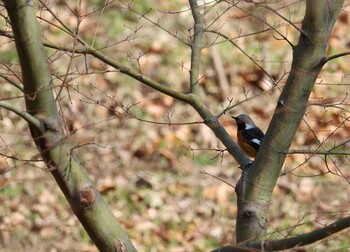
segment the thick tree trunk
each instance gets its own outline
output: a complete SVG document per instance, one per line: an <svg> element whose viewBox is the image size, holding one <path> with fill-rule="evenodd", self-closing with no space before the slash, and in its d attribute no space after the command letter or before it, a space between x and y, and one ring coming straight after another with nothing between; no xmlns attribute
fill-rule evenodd
<svg viewBox="0 0 350 252"><path fill-rule="evenodd" d="M33 1L25 0L6 0L4 3L10 18L21 66L27 111L41 122L41 127L29 125L34 140L44 160L67 199L76 215L94 242L101 251L136 251L128 237L127 233L123 231L99 193L89 179L87 174L84 169L72 154L69 144L62 130L60 117L55 102L51 82L51 75L46 60L47 59L41 39L40 29L38 25L33 7Z"/></svg>
<svg viewBox="0 0 350 252"><path fill-rule="evenodd" d="M266 233L266 223L271 196L274 187L276 183L289 148L295 135L306 110L309 97L317 77L327 59L326 50L328 39L342 7L343 0L306 0L306 12L302 24L300 36L298 44L293 49L293 58L292 67L288 78L286 84L280 97L272 119L259 152L252 166L246 169L237 185L238 205L238 212L236 229L237 233L236 237L238 242L242 242L256 240L264 240Z"/></svg>

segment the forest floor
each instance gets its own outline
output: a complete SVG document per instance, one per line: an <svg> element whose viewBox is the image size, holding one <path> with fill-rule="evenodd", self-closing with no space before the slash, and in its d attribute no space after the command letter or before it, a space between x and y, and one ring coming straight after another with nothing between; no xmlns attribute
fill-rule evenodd
<svg viewBox="0 0 350 252"><path fill-rule="evenodd" d="M47 50L57 92L67 71L70 59L74 58L67 80L69 87L63 89L60 110L74 154L86 169L112 211L139 251L206 251L235 242L235 224L237 212L235 186L242 173L238 165L212 133L203 123L197 112L188 106L151 89L87 56L74 56L51 49ZM350 175L349 156L316 155L317 150L325 151L339 145L338 151L349 152L350 112L348 92L350 67L348 58L340 58L326 65L318 79L311 97L309 107L291 148L305 153L288 155L274 190L268 220L269 239L289 237L314 230L349 215L350 204L349 187ZM50 173L41 161L26 124L15 115L2 109L0 115L0 251L98 251L78 221ZM255 59L254 63L229 43L220 43L202 50L201 85L202 98L215 115L229 105L238 104L218 119L236 141L236 126L230 115L249 114L265 133L274 111L278 97L288 75L292 58L291 49L286 41L278 39L276 31L262 32L255 36L242 36L243 34L263 29L258 22L246 17L241 9L231 8L217 21L236 23L233 17L250 23L247 27L238 21L234 29L223 26L238 45L243 46L246 53ZM178 90L187 90L190 50L180 41L182 33L178 39L133 12L131 8L145 13L150 4L157 5L157 0L146 3L136 1L127 8L120 0L85 17L79 27L79 35L94 42L96 47L114 44L103 51L155 80ZM176 13L164 12L155 7L146 16L152 20L156 20L170 31L173 24L179 30L191 27L191 16L184 1L163 2L158 8L165 10L182 10ZM328 53L333 54L350 50L349 35L350 16L348 11L342 13L330 38ZM321 241L293 251L350 251L350 231L342 231ZM72 45L72 37L50 30L48 24L42 21L43 39L62 45ZM69 15L78 0L51 6L73 30L77 21ZM6 63L16 67L17 58L13 43L7 42L0 49ZM1 78L1 97L18 97L21 93ZM297 43L297 31L285 23L278 31L287 34L293 43ZM278 83L274 87L255 63L260 64ZM299 25L304 7L292 6L298 13L292 21ZM37 13L43 19L59 23L45 10ZM80 13L88 13L93 7L81 2ZM22 97L11 100L24 108ZM204 41L209 45L216 40L208 36ZM284 21L275 17L281 25ZM287 7L281 12L288 13ZM97 6L99 1L91 1ZM167 15L175 15L170 20Z"/></svg>

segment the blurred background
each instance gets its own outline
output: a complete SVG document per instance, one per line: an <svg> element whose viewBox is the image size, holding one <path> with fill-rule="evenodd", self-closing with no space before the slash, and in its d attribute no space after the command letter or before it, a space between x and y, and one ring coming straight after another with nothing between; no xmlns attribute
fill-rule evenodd
<svg viewBox="0 0 350 252"><path fill-rule="evenodd" d="M238 165L190 106L158 92L83 53L46 48L53 77L54 94L59 94L58 105L67 136L72 144L72 151L85 167L115 215L129 233L139 251L207 251L218 246L235 242L236 197L234 187L241 174ZM259 8L250 3L233 1L220 2L199 2L207 12L200 70L201 97L214 114L220 115L219 120L236 140L236 126L230 116L244 113L249 114L257 125L265 132L290 69L292 58L292 49L289 43L297 44L299 33L290 23L300 27L305 8L305 1L274 1L268 8ZM348 94L350 66L348 58L342 57L327 63L320 75L310 98L309 106L274 191L268 225L271 238L283 238L310 231L348 215L350 206L349 189L350 174L349 165L349 99ZM67 29L118 62L162 84L185 93L189 92L190 44L193 33L193 19L187 1L68 1L37 2L37 14L44 42L64 48L81 48L75 37L68 34ZM43 163L30 135L26 122L11 112L0 108L0 251L97 251L77 220L55 182ZM21 74L13 39L1 35L0 52L1 56L0 73L17 83L21 83ZM349 1L345 1L344 9L333 31L328 48L328 55L350 51L349 16ZM348 231L344 231L305 248L305 251L346 251L350 246ZM23 93L2 77L0 81L0 97L25 110ZM6 20L6 12L1 2L1 31L11 32L10 26ZM343 155L327 155L330 149Z"/></svg>

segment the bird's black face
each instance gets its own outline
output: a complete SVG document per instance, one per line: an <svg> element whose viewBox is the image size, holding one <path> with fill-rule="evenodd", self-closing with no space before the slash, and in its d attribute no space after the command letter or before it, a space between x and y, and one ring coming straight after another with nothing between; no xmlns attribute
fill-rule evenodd
<svg viewBox="0 0 350 252"><path fill-rule="evenodd" d="M237 117L232 116L232 117L236 122L237 126L239 130L244 130L245 128L245 122L239 118Z"/></svg>
<svg viewBox="0 0 350 252"><path fill-rule="evenodd" d="M255 125L252 120L249 116L245 114L241 114L241 115L236 116L238 117L232 116L232 117L236 122L239 130L244 130L249 129L253 127L255 127Z"/></svg>
<svg viewBox="0 0 350 252"><path fill-rule="evenodd" d="M237 124L249 122L244 118L240 116L242 115L236 117L234 116L231 117L236 121Z"/></svg>

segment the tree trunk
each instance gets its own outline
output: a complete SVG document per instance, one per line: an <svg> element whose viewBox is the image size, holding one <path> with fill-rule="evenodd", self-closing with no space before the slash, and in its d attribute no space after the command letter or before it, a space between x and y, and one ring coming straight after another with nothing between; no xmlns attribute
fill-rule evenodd
<svg viewBox="0 0 350 252"><path fill-rule="evenodd" d="M315 81L327 58L326 53L326 49L329 36L337 19L343 4L343 0L306 0L306 12L303 20L298 44L293 49L293 58L292 67L285 86L279 98L277 106L261 147L259 152L253 164L244 171L242 176L237 185L236 191L238 198L238 210L236 230L236 234L237 242L265 240L266 231L266 224L271 195L276 183L289 148L307 108L308 99L313 88Z"/></svg>
<svg viewBox="0 0 350 252"><path fill-rule="evenodd" d="M127 233L123 231L96 188L89 179L85 170L76 159L73 155L67 139L62 130L60 117L56 106L51 83L51 76L49 68L46 62L47 59L41 39L40 29L38 25L33 7L33 1L25 0L6 0L4 3L10 18L22 72L23 83L27 110L31 115L40 121L40 126L29 125L34 140L45 162L64 194L71 206L74 212L100 251L136 251L128 237Z"/></svg>

